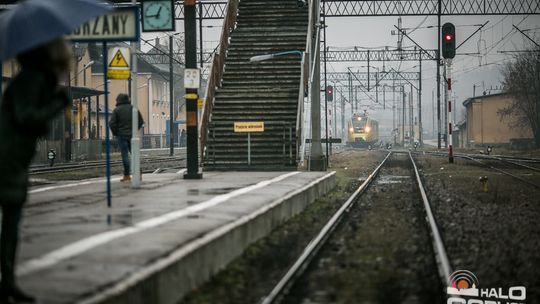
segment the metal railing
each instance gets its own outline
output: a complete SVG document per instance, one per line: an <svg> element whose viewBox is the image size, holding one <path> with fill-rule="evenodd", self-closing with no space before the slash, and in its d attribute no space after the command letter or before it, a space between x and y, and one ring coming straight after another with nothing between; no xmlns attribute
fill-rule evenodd
<svg viewBox="0 0 540 304"><path fill-rule="evenodd" d="M225 10L225 14L219 46L219 50L212 56L212 67L208 79L207 87L206 89L200 129L200 135L201 163L203 159L208 133L208 124L210 120L215 97L216 88L220 86L225 65L226 55L229 44L230 35L235 28L238 12L239 0L229 0Z"/></svg>
<svg viewBox="0 0 540 304"><path fill-rule="evenodd" d="M318 32L314 36L315 29L318 28L318 15L320 4L320 0L308 0L308 5L309 11L308 28L306 40L306 47L302 57L301 66L301 77L298 100L298 111L296 128L297 152L297 156L301 165L303 164L305 157L305 152L306 148L303 121L304 103L306 92L310 92L309 88L311 87L313 71L309 67L315 64L314 51L313 45L314 41L318 41ZM308 101L310 97L308 93Z"/></svg>

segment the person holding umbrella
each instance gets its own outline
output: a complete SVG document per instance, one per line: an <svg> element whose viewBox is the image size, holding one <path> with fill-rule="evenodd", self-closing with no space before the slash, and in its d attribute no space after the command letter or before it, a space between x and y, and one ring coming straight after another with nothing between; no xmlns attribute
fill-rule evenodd
<svg viewBox="0 0 540 304"><path fill-rule="evenodd" d="M15 57L20 66L20 71L9 83L0 102L0 199L0 205L2 209L2 223L0 239L0 266L1 270L0 303L31 303L35 301L33 297L25 293L19 288L15 278L15 265L19 225L22 214L22 208L27 197L29 165L34 154L38 138L47 134L50 121L62 111L70 102L67 93L59 87L59 81L69 70L72 57L69 46L61 37L93 17L100 15L111 9L109 6L92 0L29 0L19 4L12 9L0 14L0 60Z"/></svg>

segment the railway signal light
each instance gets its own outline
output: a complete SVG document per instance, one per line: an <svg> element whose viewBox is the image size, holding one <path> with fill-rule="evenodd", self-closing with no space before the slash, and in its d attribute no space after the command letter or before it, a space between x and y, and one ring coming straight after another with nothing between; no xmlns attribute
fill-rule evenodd
<svg viewBox="0 0 540 304"><path fill-rule="evenodd" d="M441 31L442 35L442 53L443 57L447 59L451 59L455 57L456 52L455 33L455 26L451 23L445 23L442 27Z"/></svg>
<svg viewBox="0 0 540 304"><path fill-rule="evenodd" d="M328 101L333 101L333 93L334 89L332 85L328 85L326 89L327 102Z"/></svg>

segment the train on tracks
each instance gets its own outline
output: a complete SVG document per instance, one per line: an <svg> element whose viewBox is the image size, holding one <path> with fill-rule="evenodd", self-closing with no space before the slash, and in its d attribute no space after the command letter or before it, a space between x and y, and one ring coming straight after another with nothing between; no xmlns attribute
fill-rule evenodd
<svg viewBox="0 0 540 304"><path fill-rule="evenodd" d="M348 131L347 146L361 148L372 146L379 141L379 128L378 121L369 116L369 115L365 113L363 114L353 114L348 124Z"/></svg>

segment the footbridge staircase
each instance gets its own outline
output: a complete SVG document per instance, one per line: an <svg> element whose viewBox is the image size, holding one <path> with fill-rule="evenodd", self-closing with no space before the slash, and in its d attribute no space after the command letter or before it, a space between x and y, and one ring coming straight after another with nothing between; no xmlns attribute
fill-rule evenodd
<svg viewBox="0 0 540 304"><path fill-rule="evenodd" d="M308 24L313 23L310 1L284 0L229 0L226 10L224 24L219 48L214 56L206 94L201 127L201 148L203 152L203 165L205 170L296 170L299 163L303 124L303 106L308 82L309 68L308 52L313 30ZM264 122L264 131L251 133L235 132L234 126L235 122ZM253 56L269 55L267 60L256 62L249 61Z"/></svg>

